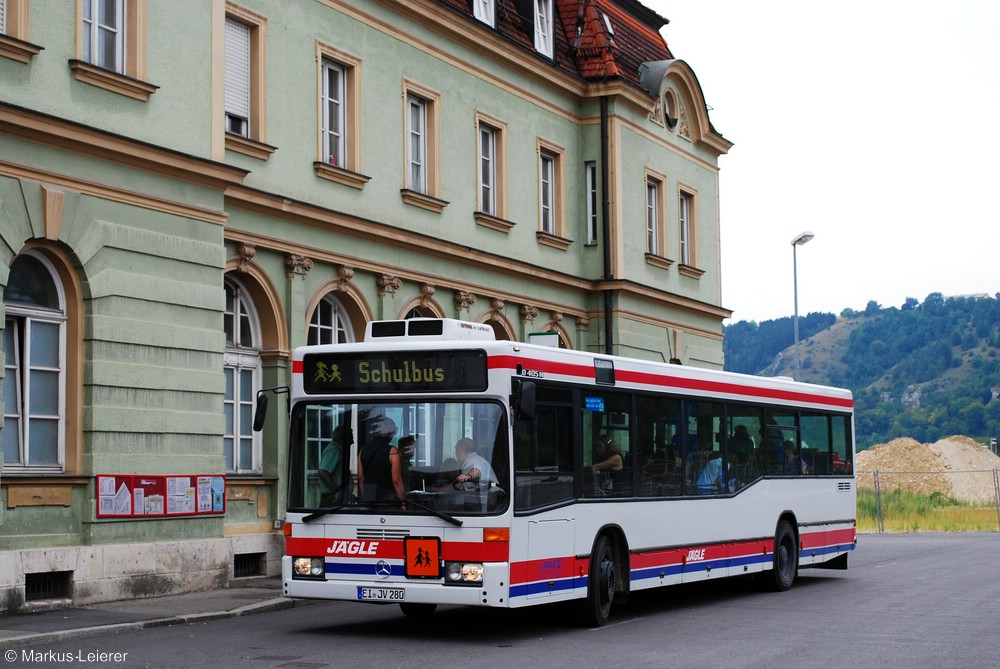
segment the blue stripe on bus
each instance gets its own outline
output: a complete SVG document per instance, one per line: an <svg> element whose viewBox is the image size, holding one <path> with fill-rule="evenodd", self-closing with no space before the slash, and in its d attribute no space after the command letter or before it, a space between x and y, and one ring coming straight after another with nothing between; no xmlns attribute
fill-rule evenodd
<svg viewBox="0 0 1000 669"><path fill-rule="evenodd" d="M539 581L512 586L509 593L511 598L542 594L553 593L580 588L586 588L588 583L588 577L575 577L564 579Z"/></svg>
<svg viewBox="0 0 1000 669"><path fill-rule="evenodd" d="M375 571L376 565L372 563L344 562L335 562L327 561L325 567L325 574L332 574L366 576L376 576ZM389 576L405 576L403 565L390 564L390 572Z"/></svg>

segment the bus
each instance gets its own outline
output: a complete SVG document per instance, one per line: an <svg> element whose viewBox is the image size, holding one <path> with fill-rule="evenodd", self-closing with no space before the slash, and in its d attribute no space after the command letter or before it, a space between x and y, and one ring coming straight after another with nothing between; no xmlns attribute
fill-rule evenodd
<svg viewBox="0 0 1000 669"><path fill-rule="evenodd" d="M291 381L289 395L288 498L284 524L283 591L287 597L398 604L406 616L429 616L439 604L513 608L568 601L584 625L601 626L632 591L750 574L778 592L790 588L803 567L847 569L847 556L856 546L853 400L849 391L777 378L766 378L497 339L489 325L452 319L416 318L368 322L363 343L298 347L293 352ZM360 488L358 457L368 444L396 450L403 494L373 494L369 480ZM260 391L255 428L264 422L267 391ZM470 467L470 449L479 468Z"/></svg>

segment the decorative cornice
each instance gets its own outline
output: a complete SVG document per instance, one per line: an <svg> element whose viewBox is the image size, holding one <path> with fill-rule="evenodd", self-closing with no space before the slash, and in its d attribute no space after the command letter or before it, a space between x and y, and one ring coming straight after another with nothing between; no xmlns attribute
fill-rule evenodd
<svg viewBox="0 0 1000 669"><path fill-rule="evenodd" d="M353 267L345 265L339 265L337 268L337 284L335 290L342 292L347 292L355 273L355 269Z"/></svg>
<svg viewBox="0 0 1000 669"><path fill-rule="evenodd" d="M296 254L288 254L285 259L286 273L289 279L291 279L296 276L304 277L313 268L314 264L313 260L304 256Z"/></svg>
<svg viewBox="0 0 1000 669"><path fill-rule="evenodd" d="M468 310L476 303L477 299L476 295L471 292L463 290L455 290L454 300L456 307L460 310Z"/></svg>
<svg viewBox="0 0 1000 669"><path fill-rule="evenodd" d="M434 284L423 283L420 288L420 305L423 307L429 307L433 301L433 296L436 291Z"/></svg>
<svg viewBox="0 0 1000 669"><path fill-rule="evenodd" d="M387 294L394 296L397 291L402 287L402 280L398 277L388 274L380 274L376 280L378 291L378 297L382 298Z"/></svg>
<svg viewBox="0 0 1000 669"><path fill-rule="evenodd" d="M256 254L256 248L255 244L243 242L237 246L237 254L238 258L237 265L237 270L242 273L247 273L250 263Z"/></svg>
<svg viewBox="0 0 1000 669"><path fill-rule="evenodd" d="M219 190L242 183L249 172L243 169L166 149L98 129L12 105L0 101L0 133L15 136L57 148L61 151L72 152L184 181Z"/></svg>

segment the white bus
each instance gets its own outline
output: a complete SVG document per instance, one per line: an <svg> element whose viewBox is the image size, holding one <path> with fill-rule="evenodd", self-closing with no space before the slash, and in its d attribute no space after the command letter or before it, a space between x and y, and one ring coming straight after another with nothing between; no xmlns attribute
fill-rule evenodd
<svg viewBox="0 0 1000 669"><path fill-rule="evenodd" d="M738 575L755 575L775 590L788 590L802 567L844 568L856 543L852 396L847 390L495 339L490 326L444 318L369 322L363 343L296 348L292 363L286 551L282 566L285 596L399 604L406 615L430 615L439 604L512 608L573 600L584 625L604 625L613 607L632 591ZM369 460L365 491L358 488L359 451L379 446L398 452L403 500L393 487L369 495L378 465ZM467 449L476 452L478 469L469 467ZM258 421L266 412L266 401L259 403Z"/></svg>

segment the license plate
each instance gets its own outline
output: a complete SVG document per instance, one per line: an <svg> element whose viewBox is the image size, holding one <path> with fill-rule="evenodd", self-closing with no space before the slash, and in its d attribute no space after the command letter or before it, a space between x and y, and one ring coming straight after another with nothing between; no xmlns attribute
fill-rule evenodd
<svg viewBox="0 0 1000 669"><path fill-rule="evenodd" d="M405 590L401 588L377 588L357 587L357 600L368 601L400 602L405 600Z"/></svg>

